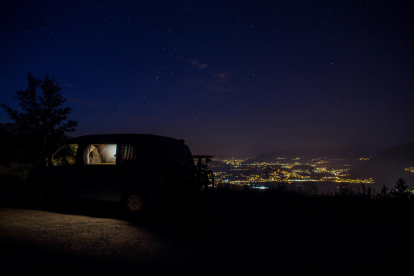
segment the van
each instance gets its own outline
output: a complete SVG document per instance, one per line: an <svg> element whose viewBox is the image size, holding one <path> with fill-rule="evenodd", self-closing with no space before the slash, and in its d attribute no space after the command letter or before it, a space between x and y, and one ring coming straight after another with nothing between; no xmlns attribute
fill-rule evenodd
<svg viewBox="0 0 414 276"><path fill-rule="evenodd" d="M128 213L139 214L143 213L153 206L165 203L172 204L179 202L183 199L195 196L200 190L200 182L197 175L206 175L205 171L201 173L194 164L193 157L189 148L183 140L148 134L109 134L107 135L87 135L71 139L57 150L53 155L46 159L46 163L33 169L28 176L29 181L36 191L33 196L38 200L51 199L55 201L61 198L94 199L119 202Z"/></svg>

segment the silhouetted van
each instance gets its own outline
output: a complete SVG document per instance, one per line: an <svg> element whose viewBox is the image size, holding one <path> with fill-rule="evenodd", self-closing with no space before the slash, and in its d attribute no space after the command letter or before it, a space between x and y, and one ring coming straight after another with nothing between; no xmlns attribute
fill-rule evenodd
<svg viewBox="0 0 414 276"><path fill-rule="evenodd" d="M188 146L181 140L161 136L142 134L112 134L108 135L89 135L75 138L70 140L56 151L48 160L46 165L36 167L29 174L29 180L32 185L37 188L37 197L42 198L51 198L56 201L62 198L97 199L121 202L127 211L133 213L141 213L154 204L179 202L181 198L191 196L198 191L195 176L195 169L192 155Z"/></svg>

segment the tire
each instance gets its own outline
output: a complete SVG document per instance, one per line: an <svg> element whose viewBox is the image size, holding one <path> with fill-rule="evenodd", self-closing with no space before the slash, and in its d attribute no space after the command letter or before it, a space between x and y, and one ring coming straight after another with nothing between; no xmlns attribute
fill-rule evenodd
<svg viewBox="0 0 414 276"><path fill-rule="evenodd" d="M121 199L121 204L122 204L125 211L129 214L136 216L138 216L146 214L148 209L148 202L146 198L142 193L138 192L134 191L136 192L129 192L124 195L122 201Z"/></svg>

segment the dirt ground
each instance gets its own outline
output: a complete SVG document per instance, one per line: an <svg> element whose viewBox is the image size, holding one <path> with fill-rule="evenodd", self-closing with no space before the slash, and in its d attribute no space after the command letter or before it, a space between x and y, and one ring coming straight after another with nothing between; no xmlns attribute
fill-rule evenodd
<svg viewBox="0 0 414 276"><path fill-rule="evenodd" d="M39 207L33 207L15 200L9 200L0 204L0 252L2 256L2 267L18 272L35 271L50 273L70 274L82 271L100 272L105 273L135 271L166 272L176 271L183 272L253 272L282 271L286 274L298 274L314 272L325 272L339 274L365 275L387 270L395 274L403 273L411 264L412 255L406 253L406 248L412 248L411 235L413 229L411 219L405 218L394 219L392 214L374 219L362 216L352 216L365 211L352 210L325 204L317 207L294 201L288 206L269 206L269 210L253 206L245 202L234 201L225 205L215 202L180 213L173 209L144 218L132 218L121 212L118 205L106 203L75 202ZM330 212L322 212L328 208Z"/></svg>

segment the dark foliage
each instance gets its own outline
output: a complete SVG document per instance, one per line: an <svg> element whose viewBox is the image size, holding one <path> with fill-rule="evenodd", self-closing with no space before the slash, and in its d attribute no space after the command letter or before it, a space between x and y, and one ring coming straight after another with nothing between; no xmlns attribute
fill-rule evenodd
<svg viewBox="0 0 414 276"><path fill-rule="evenodd" d="M408 185L407 185L405 180L401 178L399 178L394 187L390 192L391 196L399 198L408 198L411 196L411 192L408 189Z"/></svg>
<svg viewBox="0 0 414 276"><path fill-rule="evenodd" d="M0 104L5 110L10 118L17 124L17 133L14 140L16 148L15 157L17 162L35 164L39 162L41 156L48 156L55 147L64 141L67 137L66 133L76 131L77 121L67 120L68 114L73 110L69 107L62 108L61 106L67 101L62 96L60 92L61 88L54 78L49 78L47 74L43 80L36 79L28 72L28 88L25 90L17 91L13 98L18 100L22 111L15 110L4 104ZM42 94L38 96L37 89L42 90Z"/></svg>
<svg viewBox="0 0 414 276"><path fill-rule="evenodd" d="M385 185L383 185L379 194L378 193L378 197L382 199L386 199L388 196L389 195L387 186Z"/></svg>
<svg viewBox="0 0 414 276"><path fill-rule="evenodd" d="M13 162L14 156L14 151L13 134L6 131L0 128L0 144L3 145L0 156L0 164L8 167Z"/></svg>

